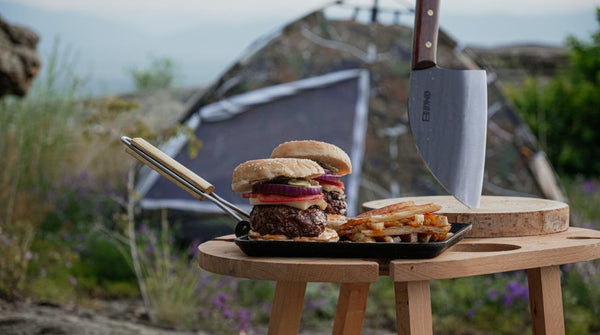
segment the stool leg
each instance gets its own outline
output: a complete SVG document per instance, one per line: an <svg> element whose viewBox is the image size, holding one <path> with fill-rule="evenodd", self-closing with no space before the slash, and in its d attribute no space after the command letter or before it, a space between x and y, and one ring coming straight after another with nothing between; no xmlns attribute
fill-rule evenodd
<svg viewBox="0 0 600 335"><path fill-rule="evenodd" d="M361 335L365 311L370 283L342 283L340 289L333 330L332 334L337 335Z"/></svg>
<svg viewBox="0 0 600 335"><path fill-rule="evenodd" d="M395 289L397 328L399 335L433 335L432 318L431 302L429 281L412 281L410 282L395 282Z"/></svg>
<svg viewBox="0 0 600 335"><path fill-rule="evenodd" d="M307 282L285 282L277 282L275 290L269 323L268 335L281 335L298 334L300 323L302 310L306 287Z"/></svg>
<svg viewBox="0 0 600 335"><path fill-rule="evenodd" d="M558 266L548 266L550 267L535 268L527 270L529 290L530 306L533 330L533 335L564 335L565 331L560 278L560 270Z"/></svg>

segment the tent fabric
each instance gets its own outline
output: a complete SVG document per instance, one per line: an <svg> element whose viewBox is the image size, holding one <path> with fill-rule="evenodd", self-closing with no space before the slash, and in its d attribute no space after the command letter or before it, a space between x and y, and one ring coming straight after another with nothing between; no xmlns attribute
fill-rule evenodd
<svg viewBox="0 0 600 335"><path fill-rule="evenodd" d="M354 20L333 20L328 18L325 10L319 10L289 24L275 37L231 67L202 97L201 101L216 101L241 92L349 68L367 68L371 74L368 124L358 203L375 199L400 196L447 194L430 173L416 150L408 125L407 106L413 28L398 24L364 23ZM503 93L501 83L490 68L488 70L488 95L489 113L485 179L483 193L487 195L515 195L531 197L545 197L561 200L565 199L559 182L544 154L539 149L536 139ZM438 65L449 68L480 68L485 64L479 64L449 35L442 29L439 35L437 54ZM549 170L553 173L539 173ZM546 167L540 170L538 166Z"/></svg>
<svg viewBox="0 0 600 335"><path fill-rule="evenodd" d="M203 144L196 157L190 157L184 136L174 138L163 146L163 151L214 185L218 194L227 200L241 207L248 207L247 201L231 190L231 173L238 164L251 159L267 158L277 145L288 140L311 139L333 143L348 152L354 165L353 173L345 178L346 190L349 199L357 199L361 171L364 136L366 129L369 74L367 70L346 70L238 95L215 104L205 106L195 117L189 119L187 125L195 130L195 135ZM167 208L206 212L221 212L213 203L199 202L172 183L155 172L145 168L136 188L142 199L141 204L144 209ZM349 202L349 212L356 212L356 202Z"/></svg>

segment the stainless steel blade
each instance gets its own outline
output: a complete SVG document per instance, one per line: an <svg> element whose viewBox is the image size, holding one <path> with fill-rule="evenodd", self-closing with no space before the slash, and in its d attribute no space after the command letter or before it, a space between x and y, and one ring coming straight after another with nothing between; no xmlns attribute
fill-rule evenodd
<svg viewBox="0 0 600 335"><path fill-rule="evenodd" d="M430 170L443 187L465 205L472 208L478 207L482 189L484 170L487 123L487 89L486 72L482 70L464 70L446 69L434 66L427 69L411 71L410 82L409 115L410 126L419 152Z"/></svg>

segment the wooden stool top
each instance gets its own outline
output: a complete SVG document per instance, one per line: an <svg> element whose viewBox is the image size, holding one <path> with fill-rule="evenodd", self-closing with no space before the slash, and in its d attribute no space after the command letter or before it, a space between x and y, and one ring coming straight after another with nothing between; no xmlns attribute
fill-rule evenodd
<svg viewBox="0 0 600 335"><path fill-rule="evenodd" d="M351 259L307 258L269 257L250 257L244 254L237 245L233 244L234 235L230 235L201 244L198 248L199 252L199 263L201 268L214 273L246 278L279 281L290 281L356 283L377 282L379 275L379 266L377 261L373 260Z"/></svg>
<svg viewBox="0 0 600 335"><path fill-rule="evenodd" d="M393 281L415 281L463 277L566 264L600 258L600 231L571 227L566 232L536 236L489 238L466 238L437 257L432 259L372 260L366 259L258 257L248 257L232 242L235 236L231 235L204 243L199 246L199 261L200 267L210 272L238 277L266 280L287 281L357 283L376 282L380 274L386 274L389 266L389 274Z"/></svg>
<svg viewBox="0 0 600 335"><path fill-rule="evenodd" d="M362 206L366 210L377 208L403 201L413 201L418 204L433 203L441 205L442 209L436 213L447 216L449 221L453 223L472 223L472 229L466 236L474 237L528 236L549 234L564 231L569 228L569 208L567 204L557 201L535 198L491 196L482 196L480 208L468 208L451 196L427 196L423 197L412 197L385 199L366 202Z"/></svg>
<svg viewBox="0 0 600 335"><path fill-rule="evenodd" d="M454 278L485 274L505 272L523 269L537 268L600 259L600 231L581 228L571 227L566 232L536 236L491 238L465 238L436 258L423 260L394 260L390 262L389 274L393 281L409 281Z"/></svg>

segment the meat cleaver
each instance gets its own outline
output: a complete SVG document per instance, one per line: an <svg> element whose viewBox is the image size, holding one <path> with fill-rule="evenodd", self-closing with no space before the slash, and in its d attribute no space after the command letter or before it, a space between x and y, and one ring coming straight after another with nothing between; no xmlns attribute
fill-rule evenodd
<svg viewBox="0 0 600 335"><path fill-rule="evenodd" d="M487 87L486 72L482 70L471 70L449 69L437 67L436 60L439 24L439 0L417 0L413 40L412 63L410 78L410 92L408 110L410 126L418 151L432 173L442 186L458 200L468 207L478 208L481 195L484 172L487 120Z"/></svg>

